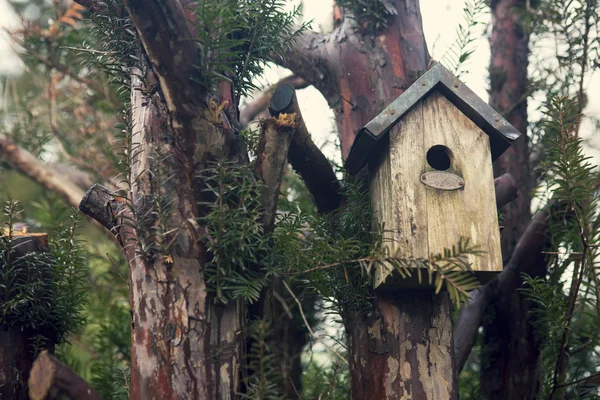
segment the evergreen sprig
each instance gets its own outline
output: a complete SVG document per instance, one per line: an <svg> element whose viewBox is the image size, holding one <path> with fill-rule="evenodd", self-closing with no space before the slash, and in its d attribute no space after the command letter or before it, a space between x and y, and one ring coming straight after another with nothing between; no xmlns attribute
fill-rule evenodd
<svg viewBox="0 0 600 400"><path fill-rule="evenodd" d="M272 61L276 57L283 57L284 50L291 45L292 41L308 27L307 23L294 28L295 22L300 13L300 8L297 7L290 11L285 11L285 2L281 0L242 0L238 1L218 0L195 1L196 29L198 36L196 40L199 44L199 63L195 66L199 71L200 78L192 78L209 92L213 91L220 80L227 80L233 83L238 97L249 94L252 90L257 89L255 78L262 74L266 63Z"/></svg>
<svg viewBox="0 0 600 400"><path fill-rule="evenodd" d="M596 191L598 178L597 169L583 150L582 141L577 135L581 117L579 100L565 96L554 96L548 100L541 125L544 129L544 146L547 155L542 163L544 183L554 202L560 205L550 220L548 228L554 249L558 249L549 261L548 279L526 277L523 293L538 306L532 312L536 326L544 332L542 368L542 393L550 398L558 391L579 391L578 387L561 388L570 372L583 373L590 368L588 356L571 356L578 353L573 349L582 346L594 346L600 343L597 338L589 335L589 327L600 328L600 292L598 277L597 249L600 244L599 227L597 223L598 200ZM588 328L582 329L583 320Z"/></svg>
<svg viewBox="0 0 600 400"><path fill-rule="evenodd" d="M392 16L398 14L392 0L339 0L335 4L350 11L349 18L355 18L358 22L366 31L375 33L387 27Z"/></svg>
<svg viewBox="0 0 600 400"><path fill-rule="evenodd" d="M475 51L473 44L478 38L475 31L479 26L484 24L483 19L488 13L488 5L486 0L470 0L465 3L463 10L463 22L459 24L456 30L456 39L440 59L440 62L456 75L459 79L464 73L468 72L465 68L466 63L471 56Z"/></svg>
<svg viewBox="0 0 600 400"><path fill-rule="evenodd" d="M247 355L248 375L246 379L246 392L240 395L243 399L262 400L274 400L285 399L285 396L281 394L280 390L281 386L281 377L278 373L277 363L278 359L273 348L270 320L260 319L249 322L247 330L251 345Z"/></svg>
<svg viewBox="0 0 600 400"><path fill-rule="evenodd" d="M225 303L235 298L241 298L251 303L258 300L261 290L266 282L264 274L249 266L258 264L262 253L267 250L261 222L260 185L256 175L251 166L219 161L199 173L206 187L203 192L211 200L200 202L200 206L205 208L206 212L199 220L200 224L205 227L206 232L203 238L210 256L204 271L207 278L208 290L214 293L216 301Z"/></svg>
<svg viewBox="0 0 600 400"><path fill-rule="evenodd" d="M81 240L77 236L78 224L76 214L72 214L70 227L62 230L59 238L49 241L50 253L28 253L15 258L13 244L12 225L20 210L16 202L6 202L5 211L7 234L0 236L0 250L2 267L0 269L0 328L5 329L16 327L23 329L31 329L38 333L35 345L35 352L50 345L63 342L69 333L76 331L85 324L85 318L80 314L86 301L87 267Z"/></svg>

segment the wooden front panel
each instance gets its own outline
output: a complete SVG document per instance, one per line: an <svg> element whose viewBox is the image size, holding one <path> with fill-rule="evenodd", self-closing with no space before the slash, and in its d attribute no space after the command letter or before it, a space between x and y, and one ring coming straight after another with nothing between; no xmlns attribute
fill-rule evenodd
<svg viewBox="0 0 600 400"><path fill-rule="evenodd" d="M489 137L442 95L436 92L423 99L423 131L425 155L432 146L443 145L450 149L451 167L446 171L454 173L464 179L464 189L449 191L427 188L428 241L430 254L442 253L444 249L456 246L461 238L468 238L472 244L477 245L485 253L478 257L470 256L475 271L502 271L499 229L495 198ZM424 171L435 171L425 159Z"/></svg>
<svg viewBox="0 0 600 400"><path fill-rule="evenodd" d="M384 223L385 231L386 245L391 255L409 258L425 258L429 257L426 200L426 188L419 180L424 168L423 147L423 131L422 104L420 103L396 125L392 129L389 136L389 144L379 153L374 155L374 160L379 160L378 164L370 166L373 173L371 181L371 198L377 220ZM388 277L391 271L375 271L375 288Z"/></svg>
<svg viewBox="0 0 600 400"><path fill-rule="evenodd" d="M434 92L422 101L393 128L389 135L389 142L372 159L370 166L371 182L370 191L376 219L385 224L385 236L389 241L386 245L390 253L401 257L426 258L458 245L461 238L467 239L486 253L478 257L469 257L474 271L502 271L502 263L490 148L488 136L439 93ZM464 188L448 191L431 188L420 181L424 172L437 171L427 162L427 153L430 148L439 144L450 149L450 167L444 171L456 174L464 180ZM385 280L391 271L380 270L375 273L375 287Z"/></svg>

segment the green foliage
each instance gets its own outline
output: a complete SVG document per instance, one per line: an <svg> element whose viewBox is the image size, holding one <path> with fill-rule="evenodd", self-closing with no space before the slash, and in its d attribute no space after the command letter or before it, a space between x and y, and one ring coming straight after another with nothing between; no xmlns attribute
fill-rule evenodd
<svg viewBox="0 0 600 400"><path fill-rule="evenodd" d="M39 333L36 345L36 351L52 344L63 342L69 333L79 330L86 322L80 313L86 300L87 267L81 241L77 236L78 224L76 214L72 214L70 227L60 230L60 237L50 240L50 253L29 253L15 258L15 250L12 246L13 239L12 232L0 237L0 251L2 255L0 273L0 328L5 329L16 327L23 329L32 329ZM5 225L7 232L11 232L14 220L20 211L16 202L7 202L4 210L6 219Z"/></svg>
<svg viewBox="0 0 600 400"><path fill-rule="evenodd" d="M303 388L301 398L306 399L341 400L346 400L350 398L350 377L348 365L343 363L336 363L329 366L322 366L315 362L310 362L307 367L302 378L303 383L302 388Z"/></svg>
<svg viewBox="0 0 600 400"><path fill-rule="evenodd" d="M443 254L432 255L430 259L410 259L389 253L385 231L382 226L373 226L373 214L368 193L362 189L360 183L348 181L343 190L347 200L344 206L333 215L323 216L290 212L279 217L272 240L273 248L266 263L274 268L285 266L284 274L291 276L303 276L317 292L337 305L338 312L349 306L354 309L370 313L372 305L372 276L375 269L396 270L405 279L416 274L419 282L425 280L423 274L427 273L428 281L438 291L444 287L457 305L466 299L468 291L475 289L479 284L475 277L469 273L470 265L467 256L481 253L466 241L462 241L455 247L445 250Z"/></svg>
<svg viewBox="0 0 600 400"><path fill-rule="evenodd" d="M465 68L465 64L475 51L473 44L479 37L476 31L479 26L485 24L482 21L483 17L487 15L489 6L487 0L468 0L463 9L463 23L459 24L456 30L456 40L447 50L440 60L440 62L456 75L459 79L464 73L468 72Z"/></svg>
<svg viewBox="0 0 600 400"><path fill-rule="evenodd" d="M554 205L548 228L553 248L560 250L549 257L549 270L547 279L526 277L522 293L537 306L532 311L532 318L542 340L542 396L551 398L558 392L566 391L582 399L584 387L580 385L569 385L561 390L561 386L569 380L594 372L600 359L593 353L579 352L578 348L594 347L600 344L597 337L589 332L599 330L600 304L600 292L598 276L598 247L600 243L599 226L597 222L598 199L595 186L589 183L598 181L598 171L583 151L581 139L577 135L581 121L580 106L577 100L564 96L554 96L547 101L543 119L539 125L544 129L542 141L547 155L541 165L543 181Z"/></svg>
<svg viewBox="0 0 600 400"><path fill-rule="evenodd" d="M107 309L105 314L111 317L102 319L98 328L93 334L92 345L96 355L91 363L90 370L91 378L89 383L106 399L129 399L129 383L130 375L129 364L131 355L130 348L131 338L130 334L131 318L128 308L118 304L114 304Z"/></svg>
<svg viewBox="0 0 600 400"><path fill-rule="evenodd" d="M294 31L294 23L301 10L298 7L289 12L284 11L285 2L280 0L242 0L238 1L222 0L195 1L196 28L198 35L197 41L200 45L198 69L201 77L194 79L208 91L213 91L220 80L228 80L233 82L238 97L248 94L257 87L254 79L262 73L266 63L278 57L283 57L284 50L308 27L305 23Z"/></svg>
<svg viewBox="0 0 600 400"><path fill-rule="evenodd" d="M257 264L266 244L261 223L260 188L257 177L251 166L243 166L221 161L215 163L199 174L206 186L204 193L215 200L200 203L206 210L205 215L199 219L200 224L205 227L206 232L203 238L211 257L205 267L205 274L209 285L208 290L214 293L215 301L226 303L234 298L240 297L252 303L257 300L266 281L264 275L250 266Z"/></svg>
<svg viewBox="0 0 600 400"><path fill-rule="evenodd" d="M84 44L82 48L78 48L82 55L87 56L86 63L93 70L100 70L106 75L109 81L116 86L120 101L126 107L129 101L130 85L130 75L140 53L134 26L122 2L117 0L106 0L99 2L100 8L91 15L90 38Z"/></svg>
<svg viewBox="0 0 600 400"><path fill-rule="evenodd" d="M272 348L272 337L270 329L271 325L269 320L260 319L250 322L248 326L248 335L251 345L247 355L248 363L248 376L246 384L246 392L240 396L245 399L270 400L284 399L285 397L280 394L281 382L281 378L278 373L276 353Z"/></svg>
<svg viewBox="0 0 600 400"><path fill-rule="evenodd" d="M388 0L338 0L336 4L351 11L351 16L357 20L366 31L375 33L387 27L392 16L398 13L392 1Z"/></svg>

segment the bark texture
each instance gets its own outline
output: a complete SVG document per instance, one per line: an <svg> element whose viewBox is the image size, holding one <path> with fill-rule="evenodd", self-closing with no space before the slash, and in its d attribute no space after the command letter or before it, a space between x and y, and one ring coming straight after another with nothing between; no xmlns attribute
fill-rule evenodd
<svg viewBox="0 0 600 400"><path fill-rule="evenodd" d="M219 126L218 109L207 108L184 128L172 126L173 121L159 93L146 100L141 91L133 90L132 103L134 122L132 144L137 151L131 162L132 176L130 196L131 212L135 221L135 229L122 227L121 234L130 268L131 301L133 314L131 399L234 398L239 388L239 370L242 359L243 338L242 331L243 305L238 301L225 305L216 304L208 293L203 271L207 255L201 239L203 230L195 221L202 214L198 204L203 198L203 185L198 176L199 171L208 167L208 161L220 158L232 159L230 149ZM168 212L168 229L164 233L158 225L159 212ZM174 205L168 210L158 210L153 202L157 198Z"/></svg>
<svg viewBox="0 0 600 400"><path fill-rule="evenodd" d="M206 229L197 223L203 212L199 202L215 200L206 197L199 172L209 167L211 161L225 160L237 163L248 163L247 154L224 111L226 104L235 108L228 83L221 85L221 98L230 102L218 104L207 97L206 89L190 80L197 72L193 66L197 61L197 43L193 41L193 15L185 4L175 0L157 1L125 0L125 5L135 26L141 45L139 69L132 73L131 108L133 127L129 140L130 167L126 207L120 211L109 198L106 203L87 207L91 212L110 205L111 215L101 214L105 221L115 221L130 269L130 290L132 314L132 362L130 399L233 399L239 391L240 366L243 360L243 328L244 306L238 301L218 305L207 289L204 273L208 255L202 238ZM103 200L103 195L86 196L88 201Z"/></svg>
<svg viewBox="0 0 600 400"><path fill-rule="evenodd" d="M520 23L516 8L525 7L526 0L497 0L491 2L493 22L491 41L490 90L491 104L504 115L506 119L523 134L495 163L495 174L510 173L514 178L519 189L519 197L502 209L504 216L501 240L505 265L514 257L515 247L525 230L531 218L531 190L533 185L529 165L529 154L527 132L527 75L529 34ZM496 298L488 309L484 324L481 373L481 388L484 398L492 400L510 398L535 399L539 388L539 341L530 322L529 312L533 305L523 299L520 293L512 291ZM532 267L530 273L534 276L545 272L543 256Z"/></svg>
<svg viewBox="0 0 600 400"><path fill-rule="evenodd" d="M344 159L348 154L357 131L400 95L426 69L430 59L423 34L419 2L415 0L403 1L391 1L398 14L390 15L388 27L377 33L367 32L351 15L336 13L336 28L331 34L323 36L313 32L303 36L281 63L320 91L334 110ZM399 398L426 399L455 399L457 395L452 347L451 307L447 295L434 296L427 290L405 290L401 292L379 292L373 314L369 315L347 308L344 317L347 335L353 399L394 399Z"/></svg>
<svg viewBox="0 0 600 400"><path fill-rule="evenodd" d="M372 33L367 31L350 15L339 16L342 20L336 21L337 28L331 33L324 36L314 32L310 32L304 35L295 43L281 63L320 91L334 110L344 159L348 154L356 133L360 129L397 97L426 69L430 59L423 32L419 1L415 0L402 1L396 0L393 4L398 14L390 16L388 26L380 32Z"/></svg>
<svg viewBox="0 0 600 400"><path fill-rule="evenodd" d="M431 290L406 290L402 293L392 292L380 293L378 299L378 314L375 318L350 312L345 322L348 335L348 349L352 387L352 395L354 399L457 399L456 373L454 365L452 335L451 302L446 292L435 296Z"/></svg>

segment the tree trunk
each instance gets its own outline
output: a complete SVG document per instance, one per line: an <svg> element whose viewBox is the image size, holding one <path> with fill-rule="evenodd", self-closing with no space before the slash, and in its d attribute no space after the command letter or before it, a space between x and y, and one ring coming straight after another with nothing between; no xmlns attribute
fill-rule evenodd
<svg viewBox="0 0 600 400"><path fill-rule="evenodd" d="M193 146L187 148L177 141L172 122L162 98L158 93L146 99L140 82L135 82L132 92L133 132L131 147L135 150L131 163L130 200L135 228L122 228L123 243L132 243L125 247L130 268L130 288L133 320L132 337L132 356L131 399L180 399L187 398L210 399L233 399L239 390L239 377L240 365L243 361L243 324L244 308L239 300L225 305L217 304L208 292L203 272L207 256L205 247L199 238L203 231L195 222L200 215L199 202L202 198L203 184L197 176L211 158L216 159L220 155L201 152L226 147L219 142L222 138L209 109L194 122L194 134L207 147ZM168 228L161 228L159 219L168 216ZM158 209L156 203L173 204L169 209ZM144 76L149 80L153 79L149 71Z"/></svg>
<svg viewBox="0 0 600 400"><path fill-rule="evenodd" d="M379 293L377 303L379 315L371 316L349 311L345 320L348 339L348 349L353 399L458 399L453 350L451 307L449 296L443 292L438 295L427 289L413 290Z"/></svg>
<svg viewBox="0 0 600 400"><path fill-rule="evenodd" d="M315 33L305 34L286 57L284 65L319 89L335 112L343 158L347 157L357 131L365 125L401 94L428 67L429 57L423 33L419 4L417 0L393 2L396 14L389 16L387 27L375 34L366 31L365 26L348 14L335 21L339 25L331 34L323 37ZM412 290L397 292L379 292L373 316L347 307L344 317L348 344L348 354L352 384L352 398L357 399L395 399L409 396L413 399L456 399L457 392L452 343L451 305L445 292L436 297L427 289Z"/></svg>
<svg viewBox="0 0 600 400"><path fill-rule="evenodd" d="M504 115L506 119L522 133L521 138L510 147L494 164L496 176L508 172L516 179L519 192L517 199L504 207L503 229L501 239L505 266L531 218L531 201L530 192L533 185L529 165L529 154L527 132L527 78L529 34L520 23L514 8L525 7L525 0L497 0L491 2L493 21L491 41L490 90L491 104ZM505 298L500 298L491 304L484 319L484 335L482 347L481 389L484 399L535 399L539 389L539 340L530 321L530 311L533 305L523 299L520 293L516 292ZM543 263L532 268L537 275L544 275Z"/></svg>
<svg viewBox="0 0 600 400"><path fill-rule="evenodd" d="M457 399L457 391L452 342L451 306L447 294L435 296L428 290L412 290L388 293L378 293L375 316L368 316L350 309L345 315L353 399L398 399L410 396L414 399ZM424 38L418 1L395 1L395 7L398 13L383 32L377 35L361 34L348 16L343 21L338 34L340 45L336 47L338 61L335 70L336 82L339 89L339 101L334 107L343 156L347 157L357 131L365 125L403 92L427 67L429 56Z"/></svg>

